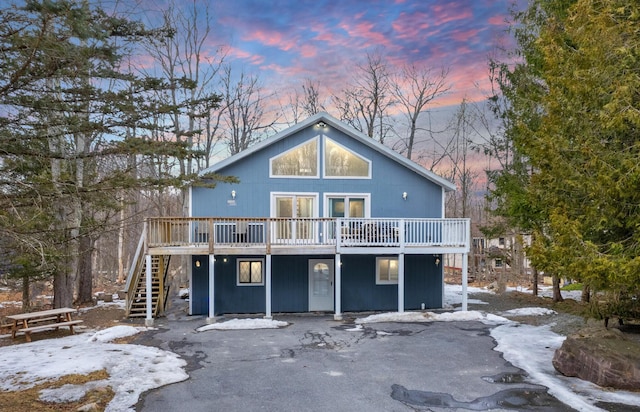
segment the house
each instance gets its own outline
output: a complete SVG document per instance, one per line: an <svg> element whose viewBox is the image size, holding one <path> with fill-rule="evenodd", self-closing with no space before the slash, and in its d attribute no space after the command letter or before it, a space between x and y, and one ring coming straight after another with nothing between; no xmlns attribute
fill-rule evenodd
<svg viewBox="0 0 640 412"><path fill-rule="evenodd" d="M204 170L200 176L213 173L238 177L238 184L219 183L215 188L193 186L190 190L190 216L186 218L148 218L139 254L146 257L132 272L147 271L146 290L153 289L154 266L160 265L153 256L191 255L189 313L206 315L211 319L226 313L259 313L268 318L279 312L330 312L339 320L346 311L399 311L442 307L444 291L442 255L446 253L469 253L469 219L445 219L445 193L456 189L454 185L325 113L320 113ZM130 293L150 302L154 298L139 291ZM131 280L132 292L140 281ZM153 317L147 304L146 317Z"/></svg>

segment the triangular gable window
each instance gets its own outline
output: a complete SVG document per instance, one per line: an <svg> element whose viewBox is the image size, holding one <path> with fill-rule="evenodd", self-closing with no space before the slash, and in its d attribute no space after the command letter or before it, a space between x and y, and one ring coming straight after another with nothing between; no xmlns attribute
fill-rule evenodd
<svg viewBox="0 0 640 412"><path fill-rule="evenodd" d="M318 137L314 138L270 159L270 177L306 177L315 178L319 177L318 172Z"/></svg>
<svg viewBox="0 0 640 412"><path fill-rule="evenodd" d="M371 178L371 161L342 146L325 136L324 143L324 177L329 178Z"/></svg>

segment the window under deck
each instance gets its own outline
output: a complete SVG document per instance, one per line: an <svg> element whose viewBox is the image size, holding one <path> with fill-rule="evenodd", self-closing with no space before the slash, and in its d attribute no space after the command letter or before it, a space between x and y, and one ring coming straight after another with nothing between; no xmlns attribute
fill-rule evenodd
<svg viewBox="0 0 640 412"><path fill-rule="evenodd" d="M394 254L398 253L417 254L468 253L470 238L470 219L394 218L271 218L164 217L146 219L146 249L150 255L198 255L209 254L244 255L285 254L294 255L333 254L337 253L354 254Z"/></svg>

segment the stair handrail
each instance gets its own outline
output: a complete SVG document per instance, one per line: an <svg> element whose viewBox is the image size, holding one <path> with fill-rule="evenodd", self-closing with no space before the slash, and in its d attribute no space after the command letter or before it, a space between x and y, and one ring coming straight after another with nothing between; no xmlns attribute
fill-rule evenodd
<svg viewBox="0 0 640 412"><path fill-rule="evenodd" d="M141 273L141 268L144 261L143 256L143 250L146 239L147 229L147 224L145 222L137 248L133 258L131 267L130 267L125 288L127 300L127 314L129 312L133 298L134 289L132 290L138 283Z"/></svg>

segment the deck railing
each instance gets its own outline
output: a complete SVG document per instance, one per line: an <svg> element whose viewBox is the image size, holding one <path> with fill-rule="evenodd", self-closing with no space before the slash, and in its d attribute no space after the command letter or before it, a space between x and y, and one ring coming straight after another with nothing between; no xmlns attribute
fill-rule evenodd
<svg viewBox="0 0 640 412"><path fill-rule="evenodd" d="M241 247L253 246L319 246L336 245L342 247L412 246L421 247L469 247L469 219L390 218L249 218L169 217L171 218L148 218L147 223L148 247L211 246Z"/></svg>

